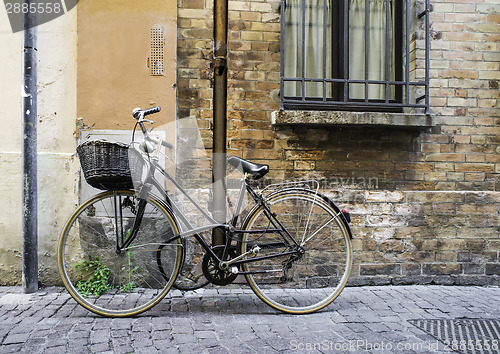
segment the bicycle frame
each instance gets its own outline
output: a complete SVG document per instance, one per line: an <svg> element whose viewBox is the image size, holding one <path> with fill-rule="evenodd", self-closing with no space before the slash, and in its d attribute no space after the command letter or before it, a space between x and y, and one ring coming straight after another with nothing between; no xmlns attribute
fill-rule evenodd
<svg viewBox="0 0 500 354"><path fill-rule="evenodd" d="M266 245L258 245L264 247L273 247L291 244L286 239L292 240L296 249L292 251L285 252L281 252L260 257L255 257L243 259L250 251L245 254L236 257L225 262L227 266L231 265L235 265L272 258L295 254L301 247L288 231L271 211L265 202L265 198L256 193L251 186L247 183L246 176L240 190L238 198L237 205L230 223L219 223L201 207L173 177L159 164L156 156L151 157L148 153L148 158L149 166L146 178L139 192L139 198L142 199L150 193L153 187L157 189L163 195L165 206L189 229L173 237L166 242L172 241L178 238L193 236L206 252L219 264L227 256L234 238L228 236L221 259L212 249L212 245L207 243L199 233L216 228L220 228L228 232L232 235L247 233L261 234L268 233L279 233L283 238L283 242L279 242ZM260 229L256 230L241 230L235 229L243 203L245 191L248 192L257 205L262 205L265 214L273 228ZM158 171L172 183L202 214L209 224L201 227L194 227L189 221L174 201L169 197L168 193L154 176L155 171ZM143 211L138 210L136 220L131 234L123 245L124 247L128 247L133 241L135 237L137 228L140 224Z"/></svg>

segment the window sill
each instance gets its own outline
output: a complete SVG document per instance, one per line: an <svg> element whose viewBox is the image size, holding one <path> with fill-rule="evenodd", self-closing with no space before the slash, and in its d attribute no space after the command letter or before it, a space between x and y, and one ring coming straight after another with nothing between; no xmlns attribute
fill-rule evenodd
<svg viewBox="0 0 500 354"><path fill-rule="evenodd" d="M378 126L416 128L428 128L435 125L431 116L423 114L411 113L391 113L369 112L328 111L274 111L272 114L272 125L334 125L357 126Z"/></svg>

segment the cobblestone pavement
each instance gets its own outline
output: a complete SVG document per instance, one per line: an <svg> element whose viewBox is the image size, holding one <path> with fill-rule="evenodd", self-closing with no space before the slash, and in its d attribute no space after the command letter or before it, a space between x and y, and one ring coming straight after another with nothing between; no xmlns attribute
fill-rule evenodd
<svg viewBox="0 0 500 354"><path fill-rule="evenodd" d="M23 294L20 287L0 287L0 352L59 353L155 353L278 353L348 352L365 353L416 353L451 352L451 344L440 341L413 325L409 320L430 319L500 319L500 288L427 286L347 287L335 302L319 312L308 315L291 315L279 313L263 303L247 288L234 289L216 288L184 293L174 291L156 307L135 318L115 319L99 317L82 308L61 288L45 288L34 294Z"/></svg>

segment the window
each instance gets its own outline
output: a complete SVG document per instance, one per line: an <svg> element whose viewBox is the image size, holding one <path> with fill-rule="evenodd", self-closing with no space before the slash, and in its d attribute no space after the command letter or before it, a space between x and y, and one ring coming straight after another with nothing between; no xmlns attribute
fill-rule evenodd
<svg viewBox="0 0 500 354"><path fill-rule="evenodd" d="M413 0L283 0L281 10L282 17L281 52L281 109L333 109L395 111L402 111L406 107L428 107L428 30L422 35L416 31L417 23L425 17L425 25L421 28L428 28L427 10L418 14Z"/></svg>

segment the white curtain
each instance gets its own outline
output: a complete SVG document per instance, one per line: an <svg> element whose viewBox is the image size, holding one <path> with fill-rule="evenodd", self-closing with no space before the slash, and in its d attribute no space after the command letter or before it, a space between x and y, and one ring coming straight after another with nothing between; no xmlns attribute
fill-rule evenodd
<svg viewBox="0 0 500 354"><path fill-rule="evenodd" d="M333 15L338 18L337 14L332 13L331 1L340 0L287 0L285 12L284 75L289 78L314 78L318 79L332 78L332 60L337 61L344 53L332 53L332 21ZM394 18L391 0L369 0L368 75L365 75L365 0L349 0L349 51L348 55L349 69L348 78L362 80L394 80ZM314 83L306 82L305 87L305 97L323 98L323 83ZM385 99L385 85L371 83L368 87L368 99ZM302 83L298 81L287 81L284 88L285 96L302 96ZM365 99L365 84L349 84L349 99ZM389 72L386 78L386 7L388 3L390 7L389 52ZM326 97L332 97L331 84L326 84ZM389 99L394 99L394 89L391 85L389 92ZM326 39L323 30L325 14L326 8ZM304 11L305 24L303 22L302 11ZM324 50L326 50L326 62L324 58ZM342 39L344 34L339 34Z"/></svg>
<svg viewBox="0 0 500 354"><path fill-rule="evenodd" d="M369 23L368 46L368 75L365 75L365 52L366 48L365 39L365 0L349 0L349 78L356 80L373 80L384 81L387 79L394 82L394 39L393 35L394 23L393 9L391 5L393 1L379 0L369 0ZM370 84L368 87L368 99L385 99L385 85L377 84ZM365 99L365 84L349 84L349 98L354 99ZM390 47L386 49L386 31L387 21L386 8L389 3L389 24L390 28L388 30ZM386 50L389 50L389 71L386 78ZM389 99L394 99L394 86L390 86L389 93Z"/></svg>
<svg viewBox="0 0 500 354"><path fill-rule="evenodd" d="M330 0L287 0L285 12L285 42L284 73L285 77L301 77L318 79L331 78L332 66L331 42L332 38L332 17ZM305 87L305 97L323 97L323 82L306 82ZM302 96L302 82L286 82L285 87L285 96ZM327 85L326 97L331 96L330 85ZM326 10L326 39L325 37L324 28L325 8ZM302 18L302 10L305 11L305 24ZM324 59L323 50L326 50L326 63Z"/></svg>

